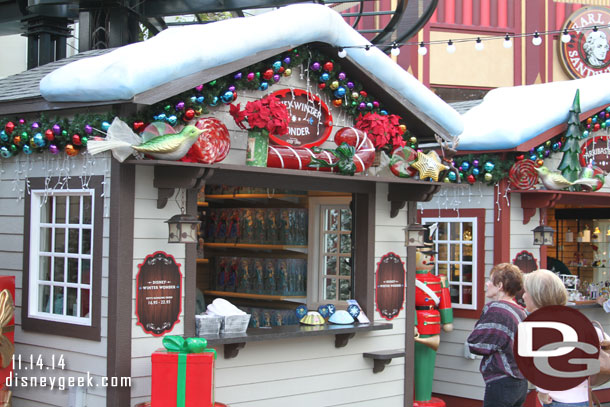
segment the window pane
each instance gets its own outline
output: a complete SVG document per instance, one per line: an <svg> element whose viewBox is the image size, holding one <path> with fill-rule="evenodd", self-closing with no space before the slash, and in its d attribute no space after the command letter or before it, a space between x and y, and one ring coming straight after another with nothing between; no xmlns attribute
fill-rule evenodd
<svg viewBox="0 0 610 407"><path fill-rule="evenodd" d="M441 275L447 276L447 264L438 264L438 273L439 277Z"/></svg>
<svg viewBox="0 0 610 407"><path fill-rule="evenodd" d="M448 240L448 223L444 222L438 222L438 240Z"/></svg>
<svg viewBox="0 0 610 407"><path fill-rule="evenodd" d="M472 245L470 244L463 244L462 247L463 252L462 257L464 262L472 262L473 258L472 257Z"/></svg>
<svg viewBox="0 0 610 407"><path fill-rule="evenodd" d="M68 279L67 281L71 283L78 283L78 259L74 258L69 258L68 261Z"/></svg>
<svg viewBox="0 0 610 407"><path fill-rule="evenodd" d="M69 229L68 251L70 253L78 253L79 251L79 230L77 229Z"/></svg>
<svg viewBox="0 0 610 407"><path fill-rule="evenodd" d="M68 196L69 202L69 223L73 224L77 224L79 223L80 213L80 196L70 196L69 198Z"/></svg>
<svg viewBox="0 0 610 407"><path fill-rule="evenodd" d="M448 244L438 244L438 248L437 259L440 261L447 261L448 259Z"/></svg>
<svg viewBox="0 0 610 407"><path fill-rule="evenodd" d="M339 296L339 300L344 301L351 299L351 285L349 280L339 280L339 289L340 287Z"/></svg>
<svg viewBox="0 0 610 407"><path fill-rule="evenodd" d="M50 228L40 228L40 233L39 238L40 242L40 246L39 250L42 252L50 252L51 250L51 243L52 229Z"/></svg>
<svg viewBox="0 0 610 407"><path fill-rule="evenodd" d="M54 251L57 253L64 253L65 251L65 229L60 228L56 228L58 229L55 229L55 246Z"/></svg>
<svg viewBox="0 0 610 407"><path fill-rule="evenodd" d="M334 231L338 230L339 216L339 210L337 209L330 209L328 210L327 211L325 231Z"/></svg>
<svg viewBox="0 0 610 407"><path fill-rule="evenodd" d="M83 207L83 216L82 223L85 224L91 224L92 206L92 198L90 195L86 195L82 197Z"/></svg>
<svg viewBox="0 0 610 407"><path fill-rule="evenodd" d="M84 260L81 260L81 284L90 284L90 260L86 259L82 259Z"/></svg>
<svg viewBox="0 0 610 407"><path fill-rule="evenodd" d="M342 209L341 212L341 230L346 231L351 231L352 229L352 217L351 210L347 209Z"/></svg>
<svg viewBox="0 0 610 407"><path fill-rule="evenodd" d="M339 274L343 276L351 276L351 258L341 257L340 260L340 265Z"/></svg>
<svg viewBox="0 0 610 407"><path fill-rule="evenodd" d="M51 223L52 199L46 199L43 197L41 197L42 205L40 208L40 222L43 223Z"/></svg>
<svg viewBox="0 0 610 407"><path fill-rule="evenodd" d="M450 259L448 260L455 261L459 261L461 260L460 251L460 245L458 244L454 244L450 245Z"/></svg>
<svg viewBox="0 0 610 407"><path fill-rule="evenodd" d="M50 286L46 285L39 285L39 292L38 311L41 312L50 312L49 306L50 294Z"/></svg>
<svg viewBox="0 0 610 407"><path fill-rule="evenodd" d="M346 254L350 254L351 252L351 235L341 235L340 239L341 241L340 247L341 251L339 252Z"/></svg>
<svg viewBox="0 0 610 407"><path fill-rule="evenodd" d="M463 232L463 240L466 241L472 241L473 239L473 233L472 226L473 226L472 222L465 222L462 224Z"/></svg>
<svg viewBox="0 0 610 407"><path fill-rule="evenodd" d="M64 288L55 286L54 288L53 286L53 313L56 314L63 314L63 296Z"/></svg>
<svg viewBox="0 0 610 407"><path fill-rule="evenodd" d="M454 303L459 303L459 286L457 285L450 285L450 292L451 302Z"/></svg>
<svg viewBox="0 0 610 407"><path fill-rule="evenodd" d="M81 302L80 317L89 317L90 303L90 290L88 289L82 289L81 292Z"/></svg>
<svg viewBox="0 0 610 407"><path fill-rule="evenodd" d="M75 288L71 287L67 288L67 301L66 306L67 310L66 315L77 316L78 311L77 300L77 294L78 290Z"/></svg>
<svg viewBox="0 0 610 407"><path fill-rule="evenodd" d="M337 241L338 239L336 234L326 234L325 243L325 252L328 253L337 253Z"/></svg>
<svg viewBox="0 0 610 407"><path fill-rule="evenodd" d="M82 241L81 254L91 254L91 230L89 229L82 229Z"/></svg>
<svg viewBox="0 0 610 407"><path fill-rule="evenodd" d="M51 261L50 257L45 256L41 256L39 262L39 279L41 280L50 281L51 275Z"/></svg>
<svg viewBox="0 0 610 407"><path fill-rule="evenodd" d="M462 280L464 282L472 282L472 265L467 265L463 264L462 267L463 271Z"/></svg>
<svg viewBox="0 0 610 407"><path fill-rule="evenodd" d="M452 222L454 223L450 223L450 240L461 240L460 231L460 223Z"/></svg>
<svg viewBox="0 0 610 407"><path fill-rule="evenodd" d="M472 287L470 286L462 286L462 304L472 305Z"/></svg>
<svg viewBox="0 0 610 407"><path fill-rule="evenodd" d="M326 256L325 258L326 270L326 274L329 275L336 275L337 273L337 258L333 256L333 257Z"/></svg>
<svg viewBox="0 0 610 407"><path fill-rule="evenodd" d="M55 198L54 196L55 206L55 223L65 223L66 217L65 219L66 209L66 197L64 196L56 196Z"/></svg>
<svg viewBox="0 0 610 407"><path fill-rule="evenodd" d="M460 268L459 264L451 264L450 267L451 272L450 281L460 281Z"/></svg>
<svg viewBox="0 0 610 407"><path fill-rule="evenodd" d="M59 281L63 282L64 280L64 265L65 259L62 257L55 257L54 262L54 281Z"/></svg>
<svg viewBox="0 0 610 407"><path fill-rule="evenodd" d="M325 288L324 293L325 291L324 298L327 300L336 300L336 280L332 279L325 279Z"/></svg>

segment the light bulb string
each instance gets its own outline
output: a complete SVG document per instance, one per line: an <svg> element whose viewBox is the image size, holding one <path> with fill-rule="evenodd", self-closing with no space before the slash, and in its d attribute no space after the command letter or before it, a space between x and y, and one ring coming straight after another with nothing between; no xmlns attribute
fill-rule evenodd
<svg viewBox="0 0 610 407"><path fill-rule="evenodd" d="M353 45L343 45L336 48L342 49L353 49L357 48L369 50L372 46L387 48L396 48L404 46L413 46L424 47L428 45L443 44L448 44L450 41L452 44L472 42L479 42L501 39L507 41L518 38L537 37L560 34L559 35L569 34L573 32L596 31L605 28L610 28L610 24L605 25L598 25L584 26L577 29L568 29L566 28L558 30L540 31L536 31L532 33L524 33L510 34L508 33L495 35L443 40L402 42L381 43L377 44Z"/></svg>

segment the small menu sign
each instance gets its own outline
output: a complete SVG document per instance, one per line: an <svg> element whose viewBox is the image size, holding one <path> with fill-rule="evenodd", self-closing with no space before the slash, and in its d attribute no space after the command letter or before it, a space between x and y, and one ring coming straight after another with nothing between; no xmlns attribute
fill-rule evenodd
<svg viewBox="0 0 610 407"><path fill-rule="evenodd" d="M390 252L382 257L378 265L376 276L376 306L381 316L387 320L391 320L395 318L403 307L405 291L405 270L404 265L399 256L394 253Z"/></svg>
<svg viewBox="0 0 610 407"><path fill-rule="evenodd" d="M326 104L316 96L303 90L297 89L282 89L271 94L278 98L288 109L290 120L288 127L288 133L284 135L270 135L270 140L276 144L294 147L311 147L320 145L329 137L333 124L330 112Z"/></svg>
<svg viewBox="0 0 610 407"><path fill-rule="evenodd" d="M160 251L147 256L142 264L138 265L139 269L136 279L137 290L136 295L136 315L138 320L137 324L141 326L145 332L157 336L161 336L171 331L178 321L181 310L181 291L182 275L174 257Z"/></svg>

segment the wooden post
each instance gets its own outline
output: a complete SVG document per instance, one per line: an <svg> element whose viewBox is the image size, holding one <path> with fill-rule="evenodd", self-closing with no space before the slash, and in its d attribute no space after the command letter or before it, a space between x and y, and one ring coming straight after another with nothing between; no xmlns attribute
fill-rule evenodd
<svg viewBox="0 0 610 407"><path fill-rule="evenodd" d="M407 259L406 263L407 267L406 274L405 319L405 351L404 374L404 407L410 407L413 405L414 391L414 351L415 301L416 251L417 247L407 247ZM407 208L407 226L416 222L417 207L415 201L409 201Z"/></svg>

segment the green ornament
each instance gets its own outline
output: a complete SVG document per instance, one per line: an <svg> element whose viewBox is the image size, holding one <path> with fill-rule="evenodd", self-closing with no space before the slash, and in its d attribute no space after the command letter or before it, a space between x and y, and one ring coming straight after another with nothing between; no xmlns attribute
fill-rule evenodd
<svg viewBox="0 0 610 407"><path fill-rule="evenodd" d="M165 111L168 112L170 111L171 107L170 105L166 105L164 108Z"/></svg>
<svg viewBox="0 0 610 407"><path fill-rule="evenodd" d="M217 82L216 80L213 80L209 82L209 86L215 86Z"/></svg>
<svg viewBox="0 0 610 407"><path fill-rule="evenodd" d="M66 137L68 136L68 132L66 130L62 130L61 135L63 136L61 137Z"/></svg>
<svg viewBox="0 0 610 407"><path fill-rule="evenodd" d="M260 72L256 72L256 74L255 74L257 78L260 78L261 75Z"/></svg>
<svg viewBox="0 0 610 407"><path fill-rule="evenodd" d="M14 144L11 144L10 149L13 154L17 152L18 151L18 147Z"/></svg>
<svg viewBox="0 0 610 407"><path fill-rule="evenodd" d="M23 144L27 143L29 139L28 133L25 131L23 132L22 132L21 136L21 140Z"/></svg>
<svg viewBox="0 0 610 407"><path fill-rule="evenodd" d="M81 144L84 146L86 146L88 141L88 138L86 137L82 137L81 140Z"/></svg>

